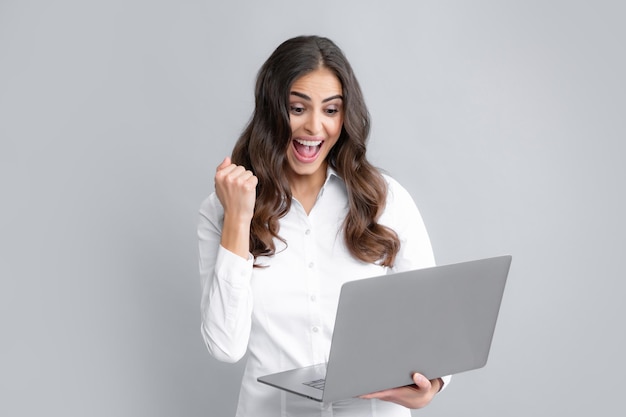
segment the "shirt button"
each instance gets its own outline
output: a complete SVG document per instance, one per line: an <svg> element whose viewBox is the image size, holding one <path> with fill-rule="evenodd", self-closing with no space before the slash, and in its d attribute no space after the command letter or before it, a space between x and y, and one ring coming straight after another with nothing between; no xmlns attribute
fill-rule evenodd
<svg viewBox="0 0 626 417"><path fill-rule="evenodd" d="M310 298L311 301L314 302L316 301L316 297L315 295L311 295Z"/></svg>
<svg viewBox="0 0 626 417"><path fill-rule="evenodd" d="M320 330L319 329L317 326L313 326L315 327L312 327L312 330L315 334L316 333Z"/></svg>
<svg viewBox="0 0 626 417"><path fill-rule="evenodd" d="M314 263L312 262L311 261L308 265L308 266L311 270L314 266Z"/></svg>
<svg viewBox="0 0 626 417"><path fill-rule="evenodd" d="M305 235L308 235L306 236L310 235L311 231L312 230L308 229L305 231Z"/></svg>

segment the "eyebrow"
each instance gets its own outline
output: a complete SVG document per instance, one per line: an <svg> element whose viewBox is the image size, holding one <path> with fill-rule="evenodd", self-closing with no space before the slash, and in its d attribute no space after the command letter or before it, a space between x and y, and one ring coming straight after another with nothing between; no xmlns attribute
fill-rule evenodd
<svg viewBox="0 0 626 417"><path fill-rule="evenodd" d="M308 95L295 91L293 91L289 94L299 97L308 101L311 101L311 99ZM323 99L322 104L335 99L342 99L343 101L343 96L339 94Z"/></svg>

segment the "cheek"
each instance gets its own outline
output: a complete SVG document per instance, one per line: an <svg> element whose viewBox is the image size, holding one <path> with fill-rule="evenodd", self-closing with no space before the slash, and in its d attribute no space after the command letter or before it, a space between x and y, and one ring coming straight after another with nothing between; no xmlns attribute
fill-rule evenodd
<svg viewBox="0 0 626 417"><path fill-rule="evenodd" d="M304 122L303 118L299 117L292 117L294 118L290 118L290 123L289 121L292 137L294 134L298 134L302 133Z"/></svg>
<svg viewBox="0 0 626 417"><path fill-rule="evenodd" d="M340 134L342 130L343 126L343 120L340 120L336 123L335 128L335 135L338 137Z"/></svg>
<svg viewBox="0 0 626 417"><path fill-rule="evenodd" d="M290 117L290 121L289 121L292 134L293 134L293 133L296 129L296 125L293 118Z"/></svg>

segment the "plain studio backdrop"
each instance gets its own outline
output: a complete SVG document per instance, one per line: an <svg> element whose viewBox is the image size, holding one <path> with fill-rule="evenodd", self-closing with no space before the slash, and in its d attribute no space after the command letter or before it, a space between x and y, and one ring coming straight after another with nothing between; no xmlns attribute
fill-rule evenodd
<svg viewBox="0 0 626 417"><path fill-rule="evenodd" d="M408 188L423 214L440 264L510 253L513 263L487 367L456 376L447 390L417 416L559 416L618 415L623 402L626 342L624 321L625 183L626 58L624 52L626 7L619 1L341 1L331 2L156 0L62 1L0 0L0 416L231 416L234 412L242 366L222 364L210 357L201 341L196 231L198 205L213 189L213 170L229 152L253 110L253 83L258 68L280 42L298 34L322 34L336 41L352 61L374 121L368 156Z"/></svg>

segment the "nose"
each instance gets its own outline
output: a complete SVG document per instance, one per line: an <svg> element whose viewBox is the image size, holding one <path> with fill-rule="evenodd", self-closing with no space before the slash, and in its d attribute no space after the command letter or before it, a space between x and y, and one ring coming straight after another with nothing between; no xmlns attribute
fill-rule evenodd
<svg viewBox="0 0 626 417"><path fill-rule="evenodd" d="M322 126L322 120L321 115L317 112L312 111L308 113L307 118L303 127L309 135L314 135L320 133Z"/></svg>

